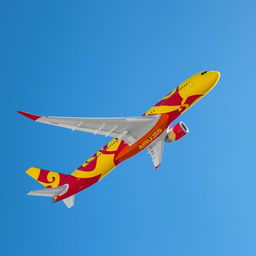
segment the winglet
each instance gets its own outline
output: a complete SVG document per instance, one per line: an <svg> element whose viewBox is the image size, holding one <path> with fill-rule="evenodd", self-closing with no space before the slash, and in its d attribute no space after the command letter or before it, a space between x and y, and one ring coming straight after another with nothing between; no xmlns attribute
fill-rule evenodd
<svg viewBox="0 0 256 256"><path fill-rule="evenodd" d="M36 120L40 118L41 116L31 114L21 111L17 111L18 113L22 115L35 121Z"/></svg>

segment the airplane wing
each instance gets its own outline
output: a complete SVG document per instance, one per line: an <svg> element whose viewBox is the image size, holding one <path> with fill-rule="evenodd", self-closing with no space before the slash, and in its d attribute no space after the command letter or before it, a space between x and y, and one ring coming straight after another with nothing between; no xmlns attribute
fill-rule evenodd
<svg viewBox="0 0 256 256"><path fill-rule="evenodd" d="M165 136L160 136L159 139L152 143L147 149L148 152L151 157L153 164L155 168L155 170L160 166L162 158L163 153L163 149L165 141Z"/></svg>
<svg viewBox="0 0 256 256"><path fill-rule="evenodd" d="M45 116L40 116L31 114L21 111L16 111L19 113L37 122L68 128L73 130L77 130L91 133L96 134L113 137L118 139L123 140L129 145L133 144L136 141L152 128L159 119L159 115L137 117L121 118L99 118L77 117L67 117Z"/></svg>

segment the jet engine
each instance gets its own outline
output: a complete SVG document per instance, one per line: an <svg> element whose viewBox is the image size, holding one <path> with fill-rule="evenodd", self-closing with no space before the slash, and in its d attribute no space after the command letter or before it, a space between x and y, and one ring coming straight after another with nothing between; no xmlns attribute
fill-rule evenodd
<svg viewBox="0 0 256 256"><path fill-rule="evenodd" d="M173 142L178 140L184 136L188 133L189 133L189 130L187 126L184 122L180 122L175 125L167 130L166 142Z"/></svg>

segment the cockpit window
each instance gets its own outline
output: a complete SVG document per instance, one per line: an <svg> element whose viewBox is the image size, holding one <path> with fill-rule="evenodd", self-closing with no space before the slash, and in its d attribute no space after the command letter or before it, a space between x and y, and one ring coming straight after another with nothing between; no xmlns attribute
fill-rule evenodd
<svg viewBox="0 0 256 256"><path fill-rule="evenodd" d="M200 74L202 75L206 74L208 71L204 71Z"/></svg>

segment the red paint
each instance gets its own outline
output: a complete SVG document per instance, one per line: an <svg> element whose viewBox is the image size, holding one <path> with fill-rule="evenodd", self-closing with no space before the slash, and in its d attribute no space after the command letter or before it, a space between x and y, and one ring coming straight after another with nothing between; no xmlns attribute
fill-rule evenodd
<svg viewBox="0 0 256 256"><path fill-rule="evenodd" d="M188 133L182 129L184 128L182 128L180 123L179 123L175 125L171 128L171 129L175 135L176 137L175 136L175 141L179 140L181 138Z"/></svg>
<svg viewBox="0 0 256 256"><path fill-rule="evenodd" d="M31 114L21 111L17 111L18 113L24 116L33 120L34 121L40 118L41 116Z"/></svg>
<svg viewBox="0 0 256 256"><path fill-rule="evenodd" d="M69 184L69 188L67 192L63 195L59 196L56 197L55 202L60 201L81 191L85 189L99 181L101 175L99 175L94 177L88 178L75 178L76 179L75 182L68 182L65 184ZM70 175L68 175L71 179L71 177L74 178L74 177Z"/></svg>
<svg viewBox="0 0 256 256"><path fill-rule="evenodd" d="M190 96L186 99L185 104L191 105L197 100L204 95L192 95L194 96Z"/></svg>
<svg viewBox="0 0 256 256"><path fill-rule="evenodd" d="M88 172L93 171L96 167L97 161L97 157L95 153L92 157L93 159L90 158L88 163L88 159L85 163L85 166L81 165L78 169L78 170Z"/></svg>
<svg viewBox="0 0 256 256"><path fill-rule="evenodd" d="M168 98L160 101L156 104L154 105L157 106L176 106L181 105L181 103L183 99L180 95L178 91L178 88L176 88L176 92Z"/></svg>
<svg viewBox="0 0 256 256"><path fill-rule="evenodd" d="M62 186L66 184L70 185L69 186L68 191L63 195L57 197L55 201L59 201L79 192L84 189L87 188L95 183L100 179L101 175L89 178L78 178L71 175L61 174L63 173L57 173L58 176L59 174L60 180L58 186ZM48 180L47 176L51 171L40 169L40 173L38 179L37 177L37 181L45 183L50 185L46 186L48 188L52 188L51 183L55 181L55 176Z"/></svg>
<svg viewBox="0 0 256 256"><path fill-rule="evenodd" d="M48 175L51 171L46 170L42 169L40 169L40 171L39 175L37 179L37 181L45 183L49 183L49 186L47 186L48 188L52 187L51 184L54 183L56 178L54 177L47 177ZM77 180L77 178L73 176L60 173L56 173L59 175L60 179L58 187L59 186L63 186L61 185L75 183Z"/></svg>

